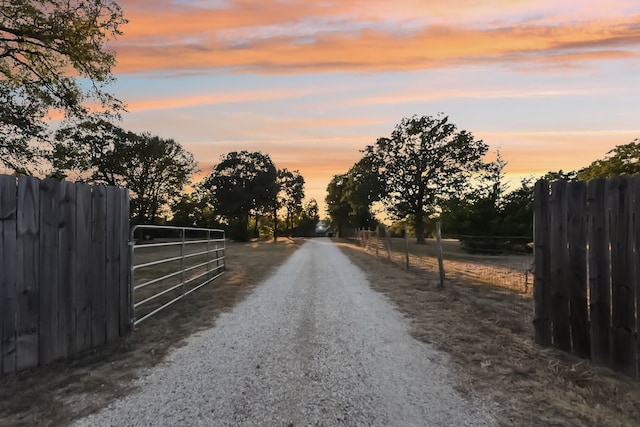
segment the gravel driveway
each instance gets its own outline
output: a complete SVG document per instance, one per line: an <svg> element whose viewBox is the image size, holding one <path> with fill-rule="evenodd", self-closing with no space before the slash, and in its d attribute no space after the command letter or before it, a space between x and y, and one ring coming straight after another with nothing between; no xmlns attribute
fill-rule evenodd
<svg viewBox="0 0 640 427"><path fill-rule="evenodd" d="M493 419L488 409L479 402L470 402L455 392L447 363L447 356L412 338L408 332L409 323L380 295L371 290L363 273L328 239L310 239L247 299L219 318L215 327L192 336L186 345L172 352L165 363L149 371L139 382L140 389L90 417L77 421L79 426L110 425L180 426L185 425L218 426L338 426L342 425L391 426L492 425Z"/></svg>

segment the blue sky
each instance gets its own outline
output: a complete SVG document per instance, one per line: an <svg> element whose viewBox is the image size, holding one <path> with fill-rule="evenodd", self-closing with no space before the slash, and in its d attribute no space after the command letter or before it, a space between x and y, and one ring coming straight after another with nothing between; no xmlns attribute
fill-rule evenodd
<svg viewBox="0 0 640 427"><path fill-rule="evenodd" d="M540 175L550 170L581 168L611 149L640 137L640 2L623 0L593 1L518 0L398 1L242 0L214 1L124 0L119 2L129 20L121 37L111 44L118 54L117 81L110 89L130 106L122 126L135 131L146 131L179 141L195 155L204 174L228 151L259 150L270 154L277 166L298 169L307 180L307 194L322 203L327 183L334 174L344 173L360 156L359 150L387 135L404 116L446 114L461 129L466 129L504 155L510 179Z"/></svg>

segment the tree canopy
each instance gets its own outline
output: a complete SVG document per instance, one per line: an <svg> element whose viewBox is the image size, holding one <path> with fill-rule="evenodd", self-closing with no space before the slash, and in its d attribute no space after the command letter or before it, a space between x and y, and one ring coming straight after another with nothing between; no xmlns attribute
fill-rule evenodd
<svg viewBox="0 0 640 427"><path fill-rule="evenodd" d="M415 225L418 243L424 243L424 217L433 210L439 201L455 194L468 184L473 173L477 173L487 166L482 160L489 147L482 141L474 139L473 135L465 130L457 131L457 127L445 116L440 114L436 116L428 116L404 118L396 127L389 137L379 138L376 143L365 148L365 156L372 156L372 164L377 165L377 172L384 197L382 199L391 215L398 219L411 215L415 218Z"/></svg>
<svg viewBox="0 0 640 427"><path fill-rule="evenodd" d="M200 185L196 185L193 192L189 193L185 193L178 199L171 204L172 219L171 222L174 225L186 227L193 227L216 228L220 226L217 214L213 208L209 203L205 192Z"/></svg>
<svg viewBox="0 0 640 427"><path fill-rule="evenodd" d="M57 133L52 162L58 176L74 171L79 179L85 178L88 182L127 187L131 193L131 215L135 222L140 223L147 222L156 223L165 204L175 202L182 194L183 188L190 182L197 165L192 155L173 139L166 139L146 133L138 134L123 129L103 120L83 122L78 125L60 129Z"/></svg>
<svg viewBox="0 0 640 427"><path fill-rule="evenodd" d="M126 22L117 3L112 0L44 0L40 1L18 0L4 0L0 9L0 164L9 167L25 167L28 160L40 152L33 143L47 139L48 133L46 118L52 109L59 111L67 118L82 118L89 114L88 100L104 111L116 111L123 107L121 103L106 92L104 87L112 81L112 68L115 63L115 54L107 48L106 42L122 33L120 27Z"/></svg>
<svg viewBox="0 0 640 427"><path fill-rule="evenodd" d="M346 188L348 181L348 175L345 174L333 176L327 187L327 193L325 200L327 207L327 211L335 228L337 229L338 235L342 237L344 232L343 228L350 223L351 206L346 196Z"/></svg>
<svg viewBox="0 0 640 427"><path fill-rule="evenodd" d="M590 180L600 178L609 178L622 175L633 175L640 174L640 139L636 139L628 144L617 146L608 152L604 159L600 159L595 161L590 165L580 170L577 175L577 179L584 180Z"/></svg>
<svg viewBox="0 0 640 427"><path fill-rule="evenodd" d="M284 210L285 220L285 233L288 235L294 226L294 219L302 213L303 207L303 200L305 196L304 186L305 182L304 178L298 170L290 171L286 168L277 170L276 183L277 181L278 191L274 208L274 239L277 239L278 227L278 210Z"/></svg>
<svg viewBox="0 0 640 427"><path fill-rule="evenodd" d="M300 236L311 237L315 235L315 229L317 225L320 220L319 212L319 208L316 200L311 198L304 204L302 210L299 223L297 225L297 235Z"/></svg>
<svg viewBox="0 0 640 427"><path fill-rule="evenodd" d="M371 228L376 226L377 222L371 209L373 203L380 200L382 190L379 179L377 159L370 155L365 155L348 170L346 174L335 175L327 186L327 195L325 199L327 206L328 213L339 234L342 235L344 226L359 228Z"/></svg>
<svg viewBox="0 0 640 427"><path fill-rule="evenodd" d="M249 218L265 211L272 211L275 204L278 191L276 168L268 154L257 152L239 151L241 152L231 152L221 157L221 162L214 166L211 173L204 182L204 187L211 193L211 200L216 212L225 217L231 227L231 236L239 240L249 240L248 230Z"/></svg>

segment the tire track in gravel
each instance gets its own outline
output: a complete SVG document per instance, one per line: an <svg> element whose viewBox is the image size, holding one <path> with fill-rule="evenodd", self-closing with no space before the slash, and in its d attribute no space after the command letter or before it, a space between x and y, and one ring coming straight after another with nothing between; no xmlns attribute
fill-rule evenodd
<svg viewBox="0 0 640 427"><path fill-rule="evenodd" d="M453 377L448 372L447 356L409 336L409 323L384 297L370 289L363 273L328 239L310 239L247 299L219 318L215 327L192 336L186 345L171 353L164 364L152 369L138 384L138 391L121 399L98 413L77 422L78 426L103 425L126 426L132 425L275 426L311 426L356 425L381 426L494 425L490 411L480 402L466 400L454 391Z"/></svg>

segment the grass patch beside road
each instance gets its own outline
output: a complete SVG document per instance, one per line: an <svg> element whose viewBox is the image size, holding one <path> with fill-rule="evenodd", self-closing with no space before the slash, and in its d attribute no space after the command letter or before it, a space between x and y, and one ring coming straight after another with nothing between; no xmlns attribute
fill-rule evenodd
<svg viewBox="0 0 640 427"><path fill-rule="evenodd" d="M59 362L39 369L0 377L0 426L66 425L76 419L101 409L112 401L132 391L132 380L140 376L143 371L160 363L170 350L183 344L186 338L198 331L212 327L221 312L228 310L244 298L279 266L304 242L300 239L292 240L282 238L278 243L268 242L232 243L227 245L227 266L225 274L212 283L196 291L144 322L131 334L115 343L91 351L81 357Z"/></svg>
<svg viewBox="0 0 640 427"><path fill-rule="evenodd" d="M481 397L498 412L500 426L640 426L640 383L583 360L553 349L544 349L536 345L528 332L530 328L513 328L520 320L520 314L509 310L503 310L500 301L488 305L482 284L459 282L442 290L437 289L437 273L406 271L386 260L368 254L354 244L337 242L355 264L365 271L373 289L382 293L412 320L412 334L418 339L451 355L452 372L456 375L459 393Z"/></svg>

